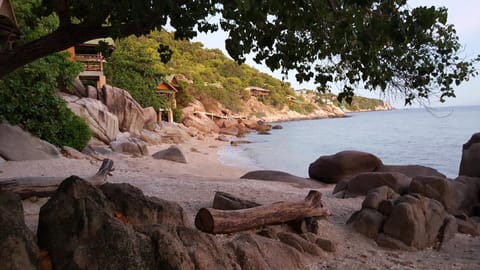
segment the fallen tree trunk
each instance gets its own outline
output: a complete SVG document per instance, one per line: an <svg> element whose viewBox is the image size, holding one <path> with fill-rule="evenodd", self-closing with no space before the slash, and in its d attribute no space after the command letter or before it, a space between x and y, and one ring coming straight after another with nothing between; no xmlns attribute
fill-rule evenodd
<svg viewBox="0 0 480 270"><path fill-rule="evenodd" d="M0 182L0 190L9 191L18 194L23 199L31 197L50 197L56 190L62 181L68 177L25 177L21 178L11 179ZM89 177L85 177L85 180L95 186L99 186L104 184L108 175L113 169L113 161L109 159L104 159L100 168L95 175Z"/></svg>
<svg viewBox="0 0 480 270"><path fill-rule="evenodd" d="M210 208L204 208L200 209L195 218L195 225L201 231L214 234L229 233L258 228L267 225L285 223L312 217L319 217L329 215L329 210L323 207L321 199L321 193L317 191L311 190L305 199L300 202L279 202L268 205L263 205L245 209L235 210L222 210Z"/></svg>

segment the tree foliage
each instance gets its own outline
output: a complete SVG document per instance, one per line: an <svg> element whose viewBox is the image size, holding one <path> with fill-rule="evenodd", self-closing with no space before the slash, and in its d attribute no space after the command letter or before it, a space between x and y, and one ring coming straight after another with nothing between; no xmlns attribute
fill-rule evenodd
<svg viewBox="0 0 480 270"><path fill-rule="evenodd" d="M112 0L92 1L43 0L36 10L39 17L52 16L58 18L59 26L42 37L0 55L0 77L39 57L90 39L109 36L116 37L146 34L156 28L160 29L168 23L176 29L175 38L193 38L197 31L212 31L222 28L230 33L225 45L229 53L239 63L243 62L247 54L253 52L256 62L263 62L273 70L296 70L299 82L314 79L321 91L327 91L332 83L344 85L338 99L351 100L355 88L360 85L371 90L399 92L405 96L406 104L418 98L438 97L441 101L454 96L453 87L477 74L474 65L479 59L465 60L458 57L460 46L454 27L446 23L447 12L445 8L426 7L408 8L405 0L310 0L306 1L248 0L233 1L229 0L116 1ZM220 14L220 23L208 19ZM160 51L168 52L165 47ZM30 0L35 3L41 0Z"/></svg>
<svg viewBox="0 0 480 270"><path fill-rule="evenodd" d="M79 64L68 60L68 53L56 53L37 60L22 67L0 79L0 120L5 120L13 124L19 125L38 137L58 146L70 146L80 150L84 148L91 136L91 132L86 124L69 110L64 100L56 95L59 89L68 90L73 80L83 68ZM25 43L49 33L58 26L58 18L53 15L45 17L36 17L33 10L40 4L39 0L18 0L14 3L19 5L17 17L23 33Z"/></svg>
<svg viewBox="0 0 480 270"><path fill-rule="evenodd" d="M157 110L160 108L167 108L169 105L165 99L156 94L155 90L158 83L162 80L164 76L162 72L163 68L159 52L157 51L158 43L153 40L143 36L138 38L131 36L123 39L117 40L116 44L116 48L112 55L108 58L108 62L105 65L105 74L111 84L127 90L138 103L143 107L147 107L151 106Z"/></svg>

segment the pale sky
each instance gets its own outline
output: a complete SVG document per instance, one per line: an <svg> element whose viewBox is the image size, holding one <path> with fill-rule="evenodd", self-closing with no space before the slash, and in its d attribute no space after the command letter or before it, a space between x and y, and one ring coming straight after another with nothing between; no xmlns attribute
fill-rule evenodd
<svg viewBox="0 0 480 270"><path fill-rule="evenodd" d="M480 1L476 0L408 0L408 4L412 7L421 6L443 6L448 8L448 23L454 24L460 39L460 43L464 46L462 54L470 59L480 54ZM431 106L450 106L473 105L480 105L480 75L468 81L463 83L459 86L454 88L457 98L450 98L443 104L437 101L432 101ZM225 49L224 42L227 36L225 32L215 32L217 33L201 34L193 41L199 41L203 43L206 48L216 48L221 49L227 56L228 54ZM279 72L272 73L265 65L258 65L250 58L245 62L249 65L280 79L283 77ZM314 82L298 84L295 79L292 73L287 80L291 84L294 89L308 88L309 89L315 89ZM357 90L355 94L369 97L384 98L377 92L371 92L364 90ZM398 108L403 107L403 99L400 97L385 97ZM480 70L480 64L476 67Z"/></svg>

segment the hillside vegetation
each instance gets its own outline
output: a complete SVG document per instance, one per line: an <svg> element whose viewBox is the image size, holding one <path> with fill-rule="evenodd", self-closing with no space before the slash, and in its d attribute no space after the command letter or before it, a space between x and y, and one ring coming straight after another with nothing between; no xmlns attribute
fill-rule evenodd
<svg viewBox="0 0 480 270"><path fill-rule="evenodd" d="M183 92L177 94L177 102L181 108L188 105L192 98L203 100L213 98L235 113L244 111L244 105L250 97L249 92L244 89L249 86L256 86L271 90L270 95L261 101L265 104L280 109L286 107L294 111L305 114L311 113L318 106L327 105L321 102L323 96L327 96L336 105L351 110L372 110L379 105L383 105L383 101L361 97L355 97L350 105L345 102L341 104L336 101L336 96L332 94L318 94L315 102L307 102L302 95L297 95L288 82L284 82L244 64L240 65L224 55L220 49L205 49L202 43L179 40L174 40L173 34L163 31L153 31L149 35L137 37L131 36L116 41L116 48L106 64L106 73L110 84L126 89L139 101L142 106L165 107L168 103L160 97L154 94L155 86L169 75L178 74L185 76L186 80L181 82Z"/></svg>

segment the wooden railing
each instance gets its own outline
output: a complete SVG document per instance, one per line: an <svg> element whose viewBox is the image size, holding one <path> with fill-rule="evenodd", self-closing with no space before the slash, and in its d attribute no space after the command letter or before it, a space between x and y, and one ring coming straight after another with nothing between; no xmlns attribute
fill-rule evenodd
<svg viewBox="0 0 480 270"><path fill-rule="evenodd" d="M103 58L102 54L98 53L100 54L78 54L75 56L75 60L84 64L84 67L85 71L103 71Z"/></svg>

